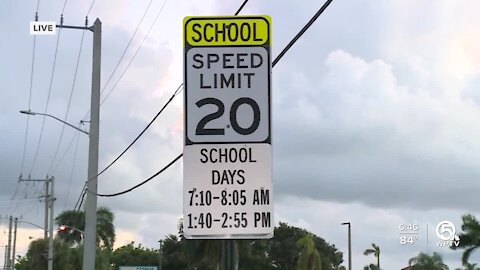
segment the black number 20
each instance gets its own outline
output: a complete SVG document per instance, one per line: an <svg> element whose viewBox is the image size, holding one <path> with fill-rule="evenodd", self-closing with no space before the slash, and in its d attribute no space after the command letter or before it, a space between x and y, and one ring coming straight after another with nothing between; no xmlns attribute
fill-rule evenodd
<svg viewBox="0 0 480 270"><path fill-rule="evenodd" d="M258 129L260 122L260 109L256 101L250 98L243 97L234 101L230 110L230 120L232 128L238 133L242 135L250 135ZM215 98L204 98L195 103L199 108L205 105L210 104L217 106L217 111L207 115L200 120L197 126L196 131L196 135L224 135L225 133L224 128L205 128L206 124L211 121L217 119L223 115L225 111L225 107L222 101ZM237 116L238 109L242 104L247 104L252 108L253 112L253 119L252 123L249 127L245 128L241 127L238 123Z"/></svg>

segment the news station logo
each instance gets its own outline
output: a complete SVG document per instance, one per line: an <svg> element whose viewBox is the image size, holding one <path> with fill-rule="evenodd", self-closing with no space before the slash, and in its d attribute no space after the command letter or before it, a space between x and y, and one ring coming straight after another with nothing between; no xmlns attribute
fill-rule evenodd
<svg viewBox="0 0 480 270"><path fill-rule="evenodd" d="M438 223L435 230L436 234L439 239L436 243L438 247L450 247L454 246L458 247L460 243L460 239L458 235L454 234L456 233L456 229L455 225L451 222L446 220Z"/></svg>

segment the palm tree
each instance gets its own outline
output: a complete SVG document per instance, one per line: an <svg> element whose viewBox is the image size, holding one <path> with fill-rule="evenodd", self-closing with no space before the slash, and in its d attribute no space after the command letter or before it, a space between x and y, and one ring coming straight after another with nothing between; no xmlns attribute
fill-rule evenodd
<svg viewBox="0 0 480 270"><path fill-rule="evenodd" d="M480 222L472 215L468 214L462 216L463 223L461 228L463 232L459 234L460 242L458 247L454 246L450 247L453 249L462 248L460 249L465 249L462 256L462 264L467 264L470 256L472 252L480 246Z"/></svg>
<svg viewBox="0 0 480 270"><path fill-rule="evenodd" d="M420 254L416 257L412 258L409 260L409 266L410 264L412 270L448 270L449 268L448 266L444 264L442 258L438 253L434 252L432 256L429 255L424 253L418 253Z"/></svg>
<svg viewBox="0 0 480 270"><path fill-rule="evenodd" d="M321 270L321 259L318 251L315 246L313 234L308 233L304 236L298 240L297 245L301 247L302 249L299 256L297 263L297 270Z"/></svg>
<svg viewBox="0 0 480 270"><path fill-rule="evenodd" d="M372 243L372 247L373 248L367 249L364 251L364 255L367 256L373 254L377 259L377 268L380 269L380 248L376 244Z"/></svg>
<svg viewBox="0 0 480 270"><path fill-rule="evenodd" d="M61 213L55 218L57 225L66 225L74 228L78 230L60 231L58 232L57 237L63 241L63 242L72 246L77 246L83 243L83 234L81 231L85 231L85 215L84 211L77 211L69 210ZM115 239L115 228L113 223L114 215L108 208L102 207L97 208L97 246L107 250L112 250Z"/></svg>
<svg viewBox="0 0 480 270"><path fill-rule="evenodd" d="M55 220L58 226L64 225L78 229L79 230L58 231L57 238L61 240L65 243L71 246L77 246L83 244L83 234L79 231L84 231L85 220L85 216L83 211L68 210L64 211L57 216Z"/></svg>

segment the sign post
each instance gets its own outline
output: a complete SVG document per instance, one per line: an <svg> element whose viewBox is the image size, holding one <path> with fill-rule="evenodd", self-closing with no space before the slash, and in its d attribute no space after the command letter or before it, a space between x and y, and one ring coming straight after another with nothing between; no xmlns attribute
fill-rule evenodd
<svg viewBox="0 0 480 270"><path fill-rule="evenodd" d="M237 16L233 17L185 17L184 22L184 57L185 115L183 203L184 207L184 234L187 239L224 239L269 238L273 237L272 161L271 132L271 21L269 16Z"/></svg>

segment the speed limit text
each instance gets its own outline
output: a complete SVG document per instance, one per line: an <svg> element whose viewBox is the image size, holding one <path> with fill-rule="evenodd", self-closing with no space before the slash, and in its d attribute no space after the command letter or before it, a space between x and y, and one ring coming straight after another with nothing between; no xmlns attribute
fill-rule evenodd
<svg viewBox="0 0 480 270"><path fill-rule="evenodd" d="M192 67L196 69L202 69L207 70L211 69L216 70L222 70L222 72L203 72L199 73L200 89L220 89L227 88L232 89L245 87L250 89L252 86L252 79L256 74L253 69L261 68L264 62L263 56L258 53L226 53L222 54L212 53L197 53L193 55L193 60ZM233 70L237 71L245 69L249 72L228 72L228 70Z"/></svg>

